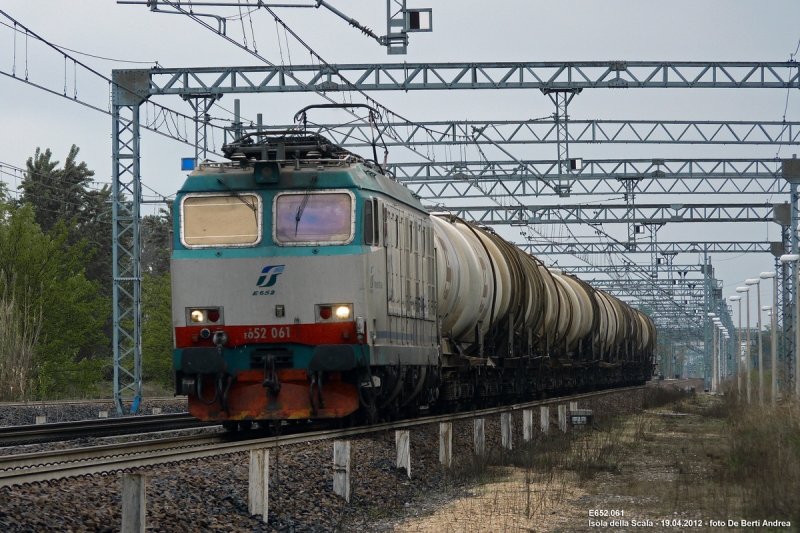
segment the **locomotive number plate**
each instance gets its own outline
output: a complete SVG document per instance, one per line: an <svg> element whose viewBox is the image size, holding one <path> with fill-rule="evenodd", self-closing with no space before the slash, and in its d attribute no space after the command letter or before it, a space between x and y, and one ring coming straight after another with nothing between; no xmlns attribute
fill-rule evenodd
<svg viewBox="0 0 800 533"><path fill-rule="evenodd" d="M247 330L244 334L244 338L250 340L282 339L287 339L291 337L291 331L290 327L273 327L269 328L263 327L262 328L256 327Z"/></svg>

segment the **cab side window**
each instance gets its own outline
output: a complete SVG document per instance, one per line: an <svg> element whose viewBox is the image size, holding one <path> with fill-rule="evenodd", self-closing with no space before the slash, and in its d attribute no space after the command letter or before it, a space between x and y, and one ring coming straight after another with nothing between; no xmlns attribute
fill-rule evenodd
<svg viewBox="0 0 800 533"><path fill-rule="evenodd" d="M364 204L363 224L364 234L364 241L365 245L376 246L380 245L379 217L378 200L373 198L374 199L367 199Z"/></svg>
<svg viewBox="0 0 800 533"><path fill-rule="evenodd" d="M365 245L374 245L375 232L374 231L374 222L375 214L373 210L372 199L367 199L364 204L363 222L364 236L364 241Z"/></svg>

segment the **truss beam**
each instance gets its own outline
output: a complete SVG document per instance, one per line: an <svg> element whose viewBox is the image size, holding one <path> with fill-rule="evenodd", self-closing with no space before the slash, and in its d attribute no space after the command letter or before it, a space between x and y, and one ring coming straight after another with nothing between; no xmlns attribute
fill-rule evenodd
<svg viewBox="0 0 800 533"><path fill-rule="evenodd" d="M607 144L756 145L800 145L800 122L713 121L591 120L570 120L565 139L571 144ZM428 121L415 123L393 122L375 125L387 147L410 146L419 147L442 146L558 144L561 121L544 119L538 120L494 121ZM320 124L308 123L305 129L324 135L340 146L353 149L371 147L374 130L370 124ZM293 129L297 125L282 125L274 129ZM256 127L247 127L248 131L255 131Z"/></svg>
<svg viewBox="0 0 800 533"><path fill-rule="evenodd" d="M232 67L146 69L151 79L149 96L170 94L185 95L210 92L223 93L313 92L409 90L510 89L565 90L597 88L723 88L783 89L800 88L800 77L796 62L707 62L590 61L586 62L518 62L354 64Z"/></svg>
<svg viewBox="0 0 800 533"><path fill-rule="evenodd" d="M456 215L466 220L483 224L501 225L554 224L612 224L616 223L651 224L661 224L679 222L761 222L773 220L774 212L773 204L698 204L686 205L640 204L630 207L624 204L618 205L594 205L512 206L478 206L458 207L451 210Z"/></svg>
<svg viewBox="0 0 800 533"><path fill-rule="evenodd" d="M626 273L643 268L643 265L615 264L608 265L579 265L559 266L560 269L568 273L581 276L581 275L597 273L607 273L611 274ZM696 272L702 272L703 266L695 264L688 265L672 265L668 268L666 265L659 266L659 272L670 272L674 274Z"/></svg>
<svg viewBox="0 0 800 533"><path fill-rule="evenodd" d="M636 194L780 194L789 192L788 183L781 178L781 160L767 159L616 159L612 160L583 160L583 169L570 174L570 195L626 195L630 181L636 181ZM558 182L558 160L532 160L524 161L494 160L490 161L389 163L386 167L419 196L430 199L483 198L487 196L499 196L519 198L529 196L554 195L553 188Z"/></svg>
<svg viewBox="0 0 800 533"><path fill-rule="evenodd" d="M654 250L658 254L670 253L770 253L770 242L721 242L660 242L653 244L644 241L639 245L634 253L650 254ZM624 254L629 252L624 242L576 242L572 239L568 242L543 242L519 243L515 245L527 252L537 256L558 255L575 255L579 257L583 255L606 255L616 253Z"/></svg>

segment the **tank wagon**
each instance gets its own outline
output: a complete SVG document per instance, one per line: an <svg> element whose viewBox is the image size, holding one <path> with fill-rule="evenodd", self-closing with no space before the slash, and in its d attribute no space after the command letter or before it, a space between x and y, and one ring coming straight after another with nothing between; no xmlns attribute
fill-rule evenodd
<svg viewBox="0 0 800 533"><path fill-rule="evenodd" d="M520 250L488 228L472 224L447 213L429 213L415 196L376 164L339 148L320 135L294 132L247 135L222 148L230 162L203 162L189 175L175 201L175 239L172 260L172 292L177 394L188 395L189 411L202 420L221 421L230 429L249 426L252 421L327 418L351 419L357 414L367 421L413 415L428 409L439 411L512 402L553 393L642 383L652 375L656 330L649 316Z"/></svg>

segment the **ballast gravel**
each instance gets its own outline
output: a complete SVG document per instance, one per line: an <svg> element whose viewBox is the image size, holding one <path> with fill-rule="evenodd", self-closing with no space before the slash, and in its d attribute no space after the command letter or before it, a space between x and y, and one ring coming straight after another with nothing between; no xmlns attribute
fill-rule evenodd
<svg viewBox="0 0 800 533"><path fill-rule="evenodd" d="M138 469L147 476L147 532L270 532L389 531L405 519L432 512L439 506L466 493L468 488L439 463L439 424L411 427L411 478L396 469L395 431L370 434L351 439L351 501L347 503L333 493L333 442L329 440L289 445L270 450L269 516L267 524L247 512L249 454L243 453ZM53 531L119 533L121 525L121 472L10 488L0 489L0 531L13 533ZM579 408L593 408L596 415L608 416L633 412L641 407L642 391L623 391L580 402ZM453 422L453 457L456 464L473 461L473 421L468 419ZM484 419L487 453L500 448L500 416L495 415ZM517 410L513 414L514 443L522 441L522 414ZM557 431L555 401L551 409L551 431Z"/></svg>

